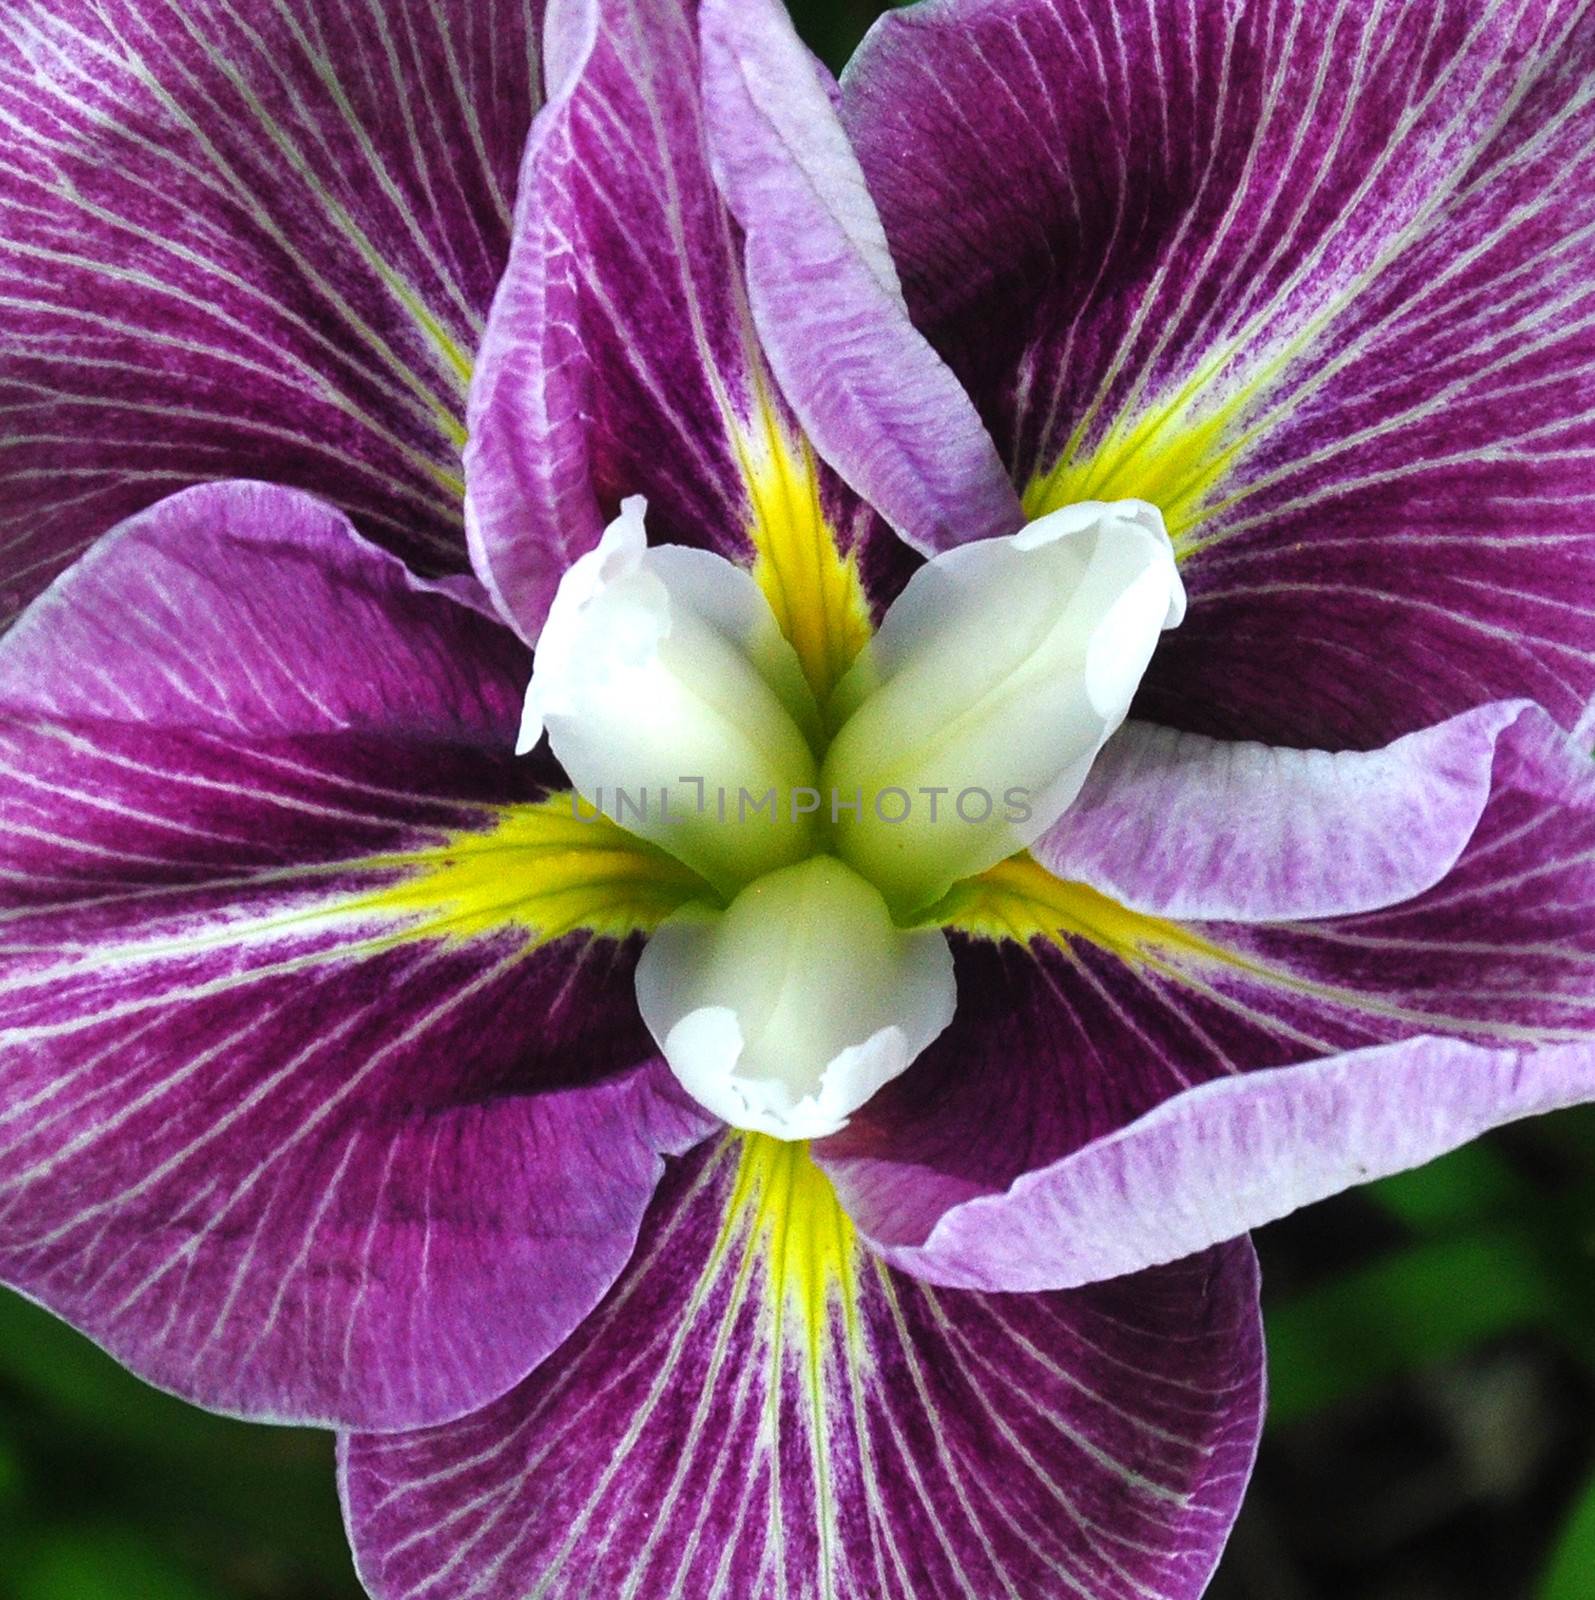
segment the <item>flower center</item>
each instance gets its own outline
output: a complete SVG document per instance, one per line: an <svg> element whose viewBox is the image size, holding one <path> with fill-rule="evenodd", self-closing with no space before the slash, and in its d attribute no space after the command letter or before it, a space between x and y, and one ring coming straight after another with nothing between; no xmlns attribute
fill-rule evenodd
<svg viewBox="0 0 1595 1600"><path fill-rule="evenodd" d="M914 925L955 885L1029 845L1073 803L1099 750L1123 720L1161 631L1182 619L1185 596L1159 512L1140 501L1067 505L1006 538L975 542L934 558L916 573L825 706L817 704L797 658L749 573L706 551L646 545L642 500L629 499L599 545L567 572L538 645L519 748L528 750L545 734L585 802L694 867L714 893L666 922L646 948L636 976L642 1015L688 1092L731 1124L797 1139L829 1134L932 1041L952 1017L955 981L943 933Z"/></svg>

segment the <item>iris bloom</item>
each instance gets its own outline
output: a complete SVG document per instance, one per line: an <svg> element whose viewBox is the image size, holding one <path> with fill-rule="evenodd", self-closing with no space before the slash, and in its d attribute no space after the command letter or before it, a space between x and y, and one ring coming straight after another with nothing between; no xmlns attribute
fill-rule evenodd
<svg viewBox="0 0 1595 1600"><path fill-rule="evenodd" d="M0 20L0 445L8 612L33 602L1 644L0 1273L154 1382L222 1412L340 1429L344 1502L361 1573L381 1600L770 1595L1187 1600L1205 1587L1249 1476L1263 1397L1252 1226L1515 1118L1595 1093L1595 798L1583 756L1595 672L1592 390L1591 22L1578 4L936 0L881 22L836 90L771 0L526 0L13 0ZM655 791L694 776L708 808L593 818L599 788ZM940 820L884 821L874 799L946 790ZM789 801L777 814L718 818L720 788Z"/></svg>

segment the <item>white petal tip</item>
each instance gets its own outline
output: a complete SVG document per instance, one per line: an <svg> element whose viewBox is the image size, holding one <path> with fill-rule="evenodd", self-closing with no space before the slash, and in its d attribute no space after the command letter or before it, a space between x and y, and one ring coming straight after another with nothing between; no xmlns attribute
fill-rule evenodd
<svg viewBox="0 0 1595 1600"><path fill-rule="evenodd" d="M661 1046L674 1074L693 1097L733 1127L787 1141L815 1140L837 1133L848 1125L850 1115L911 1064L912 1054L904 1029L893 1024L882 1028L865 1040L841 1051L823 1068L817 1089L795 1097L784 1080L742 1074L737 1071L744 1045L739 1019L730 1007L707 1006L691 1012L672 1028Z"/></svg>
<svg viewBox="0 0 1595 1600"><path fill-rule="evenodd" d="M515 744L515 753L518 757L530 754L542 740L545 730L541 706L529 687Z"/></svg>
<svg viewBox="0 0 1595 1600"><path fill-rule="evenodd" d="M1173 571L1170 583L1168 607L1162 631L1169 631L1181 625L1187 613L1188 599L1177 565Z"/></svg>
<svg viewBox="0 0 1595 1600"><path fill-rule="evenodd" d="M957 999L951 952L940 931L905 933L893 926L880 895L837 860L815 858L758 880L723 913L685 911L668 920L645 946L635 977L640 1010L673 1073L695 1100L733 1126L787 1140L820 1139L845 1127L850 1116L908 1067L949 1022Z"/></svg>
<svg viewBox="0 0 1595 1600"><path fill-rule="evenodd" d="M1022 550L1034 550L1105 523L1127 523L1139 528L1159 542L1171 546L1160 509L1149 502L1131 499L1109 502L1092 500L1071 503L1044 514L1027 524L1011 537L1013 547Z"/></svg>

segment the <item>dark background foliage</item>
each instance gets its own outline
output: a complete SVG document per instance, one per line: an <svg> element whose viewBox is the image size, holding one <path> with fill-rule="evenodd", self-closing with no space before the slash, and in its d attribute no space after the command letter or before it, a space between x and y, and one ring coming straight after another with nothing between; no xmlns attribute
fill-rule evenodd
<svg viewBox="0 0 1595 1600"><path fill-rule="evenodd" d="M1256 1482L1212 1595L1220 1600L1595 1600L1595 1107L1511 1129L1422 1170L1311 1209L1262 1234L1273 1406ZM332 1443L325 1435L245 1425L208 1416L148 1389L43 1312L0 1290L0 1600L359 1600L333 1492ZM834 66L842 62L877 10L868 0L795 0L801 27Z"/></svg>

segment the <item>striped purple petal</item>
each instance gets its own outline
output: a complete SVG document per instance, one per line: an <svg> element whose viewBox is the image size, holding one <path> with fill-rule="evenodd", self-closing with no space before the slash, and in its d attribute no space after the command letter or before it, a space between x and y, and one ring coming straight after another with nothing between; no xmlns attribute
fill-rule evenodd
<svg viewBox="0 0 1595 1600"><path fill-rule="evenodd" d="M1525 702L1507 702L1473 710L1369 753L1283 750L1258 743L1231 743L1138 722L1127 723L1097 758L1079 798L1032 852L1057 877L1082 882L1132 909L1165 917L1274 922L1374 910L1407 900L1445 878L1468 843L1490 798L1496 744L1531 714Z"/></svg>
<svg viewBox="0 0 1595 1600"><path fill-rule="evenodd" d="M1595 193L1584 179L1595 134L1595 20L1577 0L1440 0L1430 5L1111 0L935 0L882 21L846 76L844 120L858 149L917 318L973 391L1034 511L1057 501L1136 495L1159 504L1181 551L1192 609L1151 667L1141 711L1166 725L1284 745L1366 748L1484 701L1527 695L1574 727L1595 692L1595 534L1591 534L1592 364L1595 360Z"/></svg>
<svg viewBox="0 0 1595 1600"><path fill-rule="evenodd" d="M1084 885L1060 883L1029 862L996 868L960 916L963 927L1029 943L966 939L958 952L960 1009L952 1026L917 1065L820 1148L845 1204L893 1263L945 1283L1003 1289L1064 1287L1179 1257L1356 1183L1424 1161L1500 1123L1595 1097L1595 774L1542 711L1525 711L1494 740L1491 796L1457 861L1438 883L1404 903L1356 914L1284 923L1175 922L1131 911Z"/></svg>
<svg viewBox="0 0 1595 1600"><path fill-rule="evenodd" d="M1244 1240L1158 1271L1065 1294L1018 1296L941 1292L884 1268L866 1253L801 1147L753 1138L727 1141L673 1167L653 1208L635 1262L597 1313L526 1384L475 1416L435 1430L343 1441L343 1494L359 1569L376 1600L525 1600L590 1592L619 1600L807 1595L866 1600L1055 1595L1070 1600L1196 1600L1207 1584L1249 1473L1262 1403L1254 1257Z"/></svg>
<svg viewBox="0 0 1595 1600"><path fill-rule="evenodd" d="M884 523L859 495L922 547L1009 529L1021 515L996 453L965 393L908 319L877 219L815 63L773 5L722 7L701 17L693 0L554 0L546 33L549 98L525 154L512 259L494 306L471 395L467 512L475 565L507 618L534 640L564 568L591 547L622 497L643 494L654 541L691 544L784 569L767 587L800 594L820 543L886 563L903 560Z"/></svg>
<svg viewBox="0 0 1595 1600"><path fill-rule="evenodd" d="M595 1304L628 1258L665 1150L683 1148L706 1127L681 1101L634 1012L631 947L559 936L579 927L645 926L675 904L668 872L626 864L539 792L510 754L527 659L508 632L418 584L331 509L289 490L231 483L192 489L122 525L70 570L0 645L0 1278L69 1319L147 1379L213 1408L263 1418L385 1428L435 1422L470 1410L520 1380Z"/></svg>
<svg viewBox="0 0 1595 1600"><path fill-rule="evenodd" d="M744 461L762 442L775 396L753 336L741 274L740 245L710 172L699 89L699 49L695 9L681 0L556 0L548 18L549 105L534 131L522 172L515 246L495 305L473 391L467 476L476 569L525 636L534 639L564 566L596 542L607 512L626 494L646 496L653 541L698 544L742 555L752 519Z"/></svg>
<svg viewBox="0 0 1595 1600"><path fill-rule="evenodd" d="M802 46L779 0L704 0L704 96L711 152L720 183L744 232L749 301L764 350L811 440L850 485L914 546L927 553L963 542L1013 533L1024 518L992 441L956 378L911 324L880 220L832 104L836 86Z"/></svg>
<svg viewBox="0 0 1595 1600"><path fill-rule="evenodd" d="M247 475L314 489L351 514L364 530L426 571L464 568L459 454L470 363L507 250L515 170L540 88L533 0L17 0L0 17L0 620L11 618L76 552L116 520L192 482Z"/></svg>

